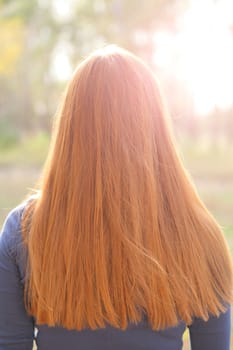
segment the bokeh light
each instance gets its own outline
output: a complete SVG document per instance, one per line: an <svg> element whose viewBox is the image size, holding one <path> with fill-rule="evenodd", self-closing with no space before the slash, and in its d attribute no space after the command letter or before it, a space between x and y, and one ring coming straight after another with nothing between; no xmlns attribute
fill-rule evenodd
<svg viewBox="0 0 233 350"><path fill-rule="evenodd" d="M174 32L164 31L156 32L154 38L156 50L154 56L154 63L164 71L182 82L190 92L193 97L196 113L202 116L207 115L216 108L225 109L229 108L233 103L233 37L232 33L233 17L233 1L226 1L214 2L209 0L203 1L195 0L187 11L178 19L178 29Z"/></svg>

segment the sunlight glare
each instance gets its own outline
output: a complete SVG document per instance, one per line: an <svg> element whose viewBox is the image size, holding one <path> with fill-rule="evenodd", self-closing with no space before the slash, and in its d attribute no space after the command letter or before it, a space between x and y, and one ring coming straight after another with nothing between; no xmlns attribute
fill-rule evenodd
<svg viewBox="0 0 233 350"><path fill-rule="evenodd" d="M71 1L69 0L53 0L52 3L53 13L57 20L63 21L70 18L72 16L72 12Z"/></svg>
<svg viewBox="0 0 233 350"><path fill-rule="evenodd" d="M71 76L72 72L72 69L69 58L67 54L64 49L58 49L60 50L56 50L54 54L54 58L52 62L51 73L53 77L57 80L63 81L67 81Z"/></svg>
<svg viewBox="0 0 233 350"><path fill-rule="evenodd" d="M178 33L174 34L159 33L155 35L155 43L157 50L155 54L155 64L173 74L178 79L182 81L192 94L196 111L200 115L206 115L216 108L227 109L233 104L233 38L229 28L233 22L233 16L226 17L226 12L233 13L233 2L226 1L216 4L209 0L204 1L196 0L190 8L180 20L180 27Z"/></svg>

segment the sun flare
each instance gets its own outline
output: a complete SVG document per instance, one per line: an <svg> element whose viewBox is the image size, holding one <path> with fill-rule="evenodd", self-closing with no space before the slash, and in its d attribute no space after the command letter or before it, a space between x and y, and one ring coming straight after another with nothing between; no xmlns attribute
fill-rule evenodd
<svg viewBox="0 0 233 350"><path fill-rule="evenodd" d="M232 31L233 17L233 1L227 1L215 2L206 0L205 2L196 0L185 14L179 19L179 27L176 33L162 32L155 33L155 44L156 50L154 58L155 64L184 83L186 87L192 95L196 112L200 115L206 115L216 108L225 109L229 108L233 103L233 35Z"/></svg>

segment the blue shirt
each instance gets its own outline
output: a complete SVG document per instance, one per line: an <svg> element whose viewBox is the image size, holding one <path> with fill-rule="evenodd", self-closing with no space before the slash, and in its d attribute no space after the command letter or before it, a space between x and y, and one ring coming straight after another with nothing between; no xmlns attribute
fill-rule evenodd
<svg viewBox="0 0 233 350"><path fill-rule="evenodd" d="M66 349L73 350L140 350L182 350L182 337L186 327L185 323L181 322L176 327L168 328L162 331L153 331L149 326L146 319L137 324L130 324L126 330L121 330L108 326L104 329L92 330L88 329L80 331L75 330L71 331L61 327L49 327L46 325L37 325L35 319L27 314L24 304L23 293L25 278L25 270L27 253L22 241L20 225L21 217L25 204L22 204L13 210L8 216L3 227L0 238L0 350L32 350L33 340L35 340L39 350L62 350ZM230 350L230 344L231 314L230 307L218 317L211 316L207 322L200 319L195 319L189 329L192 350Z"/></svg>

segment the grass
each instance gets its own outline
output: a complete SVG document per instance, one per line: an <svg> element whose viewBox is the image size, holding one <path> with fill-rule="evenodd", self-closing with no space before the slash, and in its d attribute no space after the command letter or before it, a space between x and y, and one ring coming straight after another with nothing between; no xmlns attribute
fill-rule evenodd
<svg viewBox="0 0 233 350"><path fill-rule="evenodd" d="M233 146L223 149L205 149L201 144L193 145L189 142L181 143L180 152L186 167L193 178L199 194L208 208L223 228L225 236L228 242L233 256L233 152ZM8 149L0 149L0 226L8 212L22 200L28 192L29 188L33 187L39 175L41 167L45 159L47 153L49 142L48 136L44 134L40 134L21 140L20 143ZM184 333L184 350L189 350L189 345L188 332Z"/></svg>
<svg viewBox="0 0 233 350"><path fill-rule="evenodd" d="M7 168L0 170L0 194L1 192L0 199L0 225L2 224L4 219L10 210L22 201L28 192L30 188L33 188L38 177L39 173L39 168L19 168L13 167L15 168Z"/></svg>
<svg viewBox="0 0 233 350"><path fill-rule="evenodd" d="M35 135L28 136L27 138L23 138L19 140L19 142L15 144L8 148L0 148L0 175L1 171L5 167L15 167L19 168L32 167L40 167L43 163L45 159L47 152L49 144L49 137L46 133L42 133L42 132Z"/></svg>

